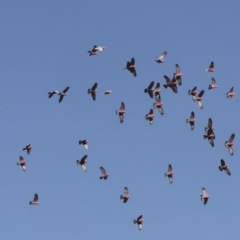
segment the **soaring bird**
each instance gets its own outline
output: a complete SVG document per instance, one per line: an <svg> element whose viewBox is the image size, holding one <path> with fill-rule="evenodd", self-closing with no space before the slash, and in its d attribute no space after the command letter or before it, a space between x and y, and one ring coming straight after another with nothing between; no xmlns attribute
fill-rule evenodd
<svg viewBox="0 0 240 240"><path fill-rule="evenodd" d="M197 92L197 86L195 86L192 90L188 90L188 94L191 95L192 95L192 97L196 96ZM194 100L194 99L193 98L193 100Z"/></svg>
<svg viewBox="0 0 240 240"><path fill-rule="evenodd" d="M58 91L50 91L52 92L48 92L49 98L51 98L54 94L58 94L60 92Z"/></svg>
<svg viewBox="0 0 240 240"><path fill-rule="evenodd" d="M122 195L120 195L120 199L123 199L123 203L126 203L130 197L128 188L126 187L124 187L124 194Z"/></svg>
<svg viewBox="0 0 240 240"><path fill-rule="evenodd" d="M191 129L192 131L194 129L196 118L195 120L195 115L193 111L192 111L189 119L186 119L186 123L190 123Z"/></svg>
<svg viewBox="0 0 240 240"><path fill-rule="evenodd" d="M89 140L85 139L83 140L81 140L79 141L79 145L83 145L86 150L88 150L88 144Z"/></svg>
<svg viewBox="0 0 240 240"><path fill-rule="evenodd" d="M163 103L161 100L161 98L160 94L156 96L156 103L153 103L153 106L155 110L157 108L162 116L163 114L164 116Z"/></svg>
<svg viewBox="0 0 240 240"><path fill-rule="evenodd" d="M221 166L219 166L219 170L221 171L223 170L228 174L226 175L231 176L230 169L229 171L228 166L222 158L221 161Z"/></svg>
<svg viewBox="0 0 240 240"><path fill-rule="evenodd" d="M154 116L153 109L150 109L149 113L145 115L145 119L148 120L151 125L152 125Z"/></svg>
<svg viewBox="0 0 240 240"><path fill-rule="evenodd" d="M217 86L215 78L211 78L211 82L212 82L210 86L209 84L209 90L212 89L219 87Z"/></svg>
<svg viewBox="0 0 240 240"><path fill-rule="evenodd" d="M144 89L144 92L149 94L150 97L153 98L153 94L155 90L153 87L154 85L154 81L152 81L147 88Z"/></svg>
<svg viewBox="0 0 240 240"><path fill-rule="evenodd" d="M204 135L203 138L206 139L207 138L211 146L214 147L214 143L215 135L213 131L213 129L209 129L207 132L207 135Z"/></svg>
<svg viewBox="0 0 240 240"><path fill-rule="evenodd" d="M26 163L25 159L21 156L19 158L19 162L17 162L18 167L20 165L22 167L23 171L26 171Z"/></svg>
<svg viewBox="0 0 240 240"><path fill-rule="evenodd" d="M200 197L201 200L204 201L204 205L206 205L208 201L208 200L210 197L210 196L204 187L202 189L202 195Z"/></svg>
<svg viewBox="0 0 240 240"><path fill-rule="evenodd" d="M197 95L199 96L193 96L193 99L196 103L197 101L199 106L202 110L203 107L203 103L202 100L203 98L202 97L204 93L204 90L203 90Z"/></svg>
<svg viewBox="0 0 240 240"><path fill-rule="evenodd" d="M125 106L124 102L122 102L119 110L116 110L116 114L119 115L120 123L123 123L124 119L124 115L126 111L125 110Z"/></svg>
<svg viewBox="0 0 240 240"><path fill-rule="evenodd" d="M167 51L164 51L158 58L157 56L157 60L154 60L158 63L164 63L165 62L165 58L167 54Z"/></svg>
<svg viewBox="0 0 240 240"><path fill-rule="evenodd" d="M94 100L96 100L96 95L97 89L96 89L98 85L98 83L95 83L90 90L89 88L88 90L88 94L92 93L91 94L92 98Z"/></svg>
<svg viewBox="0 0 240 240"><path fill-rule="evenodd" d="M182 79L181 78L183 74L180 69L179 65L177 64L174 66L176 67L176 71L174 75L174 76L177 81L179 85L180 87L182 83Z"/></svg>
<svg viewBox="0 0 240 240"><path fill-rule="evenodd" d="M102 176L99 178L102 179L106 180L107 179L109 175L103 167L101 165L100 169L102 173Z"/></svg>
<svg viewBox="0 0 240 240"><path fill-rule="evenodd" d="M235 99L234 98L235 93L232 91L234 91L234 87L232 87L229 91L228 93L227 91L227 98Z"/></svg>
<svg viewBox="0 0 240 240"><path fill-rule="evenodd" d="M85 173L87 171L87 167L86 164L87 160L85 159L87 159L87 155L86 155L84 156L83 156L81 160L78 160L76 161L77 165L81 165L82 168Z"/></svg>
<svg viewBox="0 0 240 240"><path fill-rule="evenodd" d="M138 229L141 230L142 229L142 225L144 220L142 215L141 214L138 218L133 220L134 224L138 223L136 224L138 224Z"/></svg>
<svg viewBox="0 0 240 240"><path fill-rule="evenodd" d="M28 155L29 154L30 154L32 148L31 144L28 144L28 146L27 144L25 148L23 148L23 151L26 150Z"/></svg>
<svg viewBox="0 0 240 240"><path fill-rule="evenodd" d="M63 91L58 94L60 96L59 99L59 104L61 102L66 95L66 93L69 89L69 85L68 87L66 87Z"/></svg>
<svg viewBox="0 0 240 240"><path fill-rule="evenodd" d="M214 72L215 71L214 68L214 63L213 60L210 64L210 66L206 69L205 70L205 71L210 72Z"/></svg>
<svg viewBox="0 0 240 240"><path fill-rule="evenodd" d="M165 88L170 87L174 93L177 93L177 83L174 75L174 77L173 77L172 81L165 75L164 74L165 81L166 79L166 84L164 84L164 86Z"/></svg>
<svg viewBox="0 0 240 240"><path fill-rule="evenodd" d="M107 90L102 94L104 95L108 95L112 93L112 91L111 90Z"/></svg>
<svg viewBox="0 0 240 240"><path fill-rule="evenodd" d="M127 69L129 71L136 77L137 75L135 63L135 59L133 58L131 58L131 62L128 61L125 68L123 69Z"/></svg>
<svg viewBox="0 0 240 240"><path fill-rule="evenodd" d="M233 141L235 137L235 136L234 132L233 135L232 133L228 141L225 141L225 145L228 149L231 156L234 154L233 145L234 145Z"/></svg>
<svg viewBox="0 0 240 240"><path fill-rule="evenodd" d="M166 178L167 176L168 178L170 183L172 184L173 180L173 177L174 173L172 169L172 165L170 163L168 166L168 172L164 174Z"/></svg>
<svg viewBox="0 0 240 240"><path fill-rule="evenodd" d="M37 192L34 196L34 197L33 201L30 201L29 204L32 205L37 205L41 203L38 201L38 196Z"/></svg>

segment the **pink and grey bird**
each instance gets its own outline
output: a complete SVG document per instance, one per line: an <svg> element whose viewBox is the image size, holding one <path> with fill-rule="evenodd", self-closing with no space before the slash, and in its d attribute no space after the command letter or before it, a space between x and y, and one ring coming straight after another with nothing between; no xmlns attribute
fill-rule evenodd
<svg viewBox="0 0 240 240"><path fill-rule="evenodd" d="M228 176L231 176L231 173L229 169L228 170L228 166L222 158L221 161L221 166L219 166L219 170L221 171L224 170Z"/></svg>
<svg viewBox="0 0 240 240"><path fill-rule="evenodd" d="M124 102L122 102L119 110L116 110L116 114L119 115L120 123L123 123L124 119L124 115L126 111L125 110L125 106Z"/></svg>
<svg viewBox="0 0 240 240"><path fill-rule="evenodd" d="M104 95L108 95L112 93L112 91L111 90L107 90L102 94Z"/></svg>
<svg viewBox="0 0 240 240"><path fill-rule="evenodd" d="M88 94L92 93L91 94L92 98L94 100L96 100L96 95L98 83L95 83L90 90L89 88L88 90Z"/></svg>
<svg viewBox="0 0 240 240"><path fill-rule="evenodd" d="M141 230L142 229L142 225L144 220L142 215L141 214L138 218L133 220L133 223L136 224L137 222L138 226L138 229Z"/></svg>
<svg viewBox="0 0 240 240"><path fill-rule="evenodd" d="M204 187L202 189L202 195L200 195L200 199L204 202L204 205L206 205L208 201L208 200L210 197L210 196Z"/></svg>
<svg viewBox="0 0 240 240"><path fill-rule="evenodd" d="M135 63L135 59L133 58L131 58L131 62L127 62L126 67L123 69L127 69L129 71L136 77L137 75Z"/></svg>
<svg viewBox="0 0 240 240"><path fill-rule="evenodd" d="M163 103L161 100L161 98L160 94L156 96L156 103L153 103L153 106L155 110L157 108L162 116L163 114L164 116Z"/></svg>
<svg viewBox="0 0 240 240"><path fill-rule="evenodd" d="M83 140L81 140L79 141L79 145L83 145L86 150L88 150L88 144L89 140L85 139Z"/></svg>
<svg viewBox="0 0 240 240"><path fill-rule="evenodd" d="M36 205L40 204L37 192L34 196L34 197L33 201L30 201L29 204L32 205Z"/></svg>
<svg viewBox="0 0 240 240"><path fill-rule="evenodd" d="M144 92L149 94L150 97L153 98L153 94L155 90L153 87L154 85L154 81L152 81L147 88L144 89Z"/></svg>
<svg viewBox="0 0 240 240"><path fill-rule="evenodd" d="M195 86L192 90L188 90L188 94L191 95L192 95L192 97L196 96L197 92L198 94L197 90L197 86Z"/></svg>
<svg viewBox="0 0 240 240"><path fill-rule="evenodd" d="M150 109L149 113L145 115L145 119L148 120L151 125L152 125L154 117L154 114L153 109Z"/></svg>
<svg viewBox="0 0 240 240"><path fill-rule="evenodd" d="M209 90L212 89L214 89L218 87L216 83L216 82L215 78L212 78L211 81L212 82L210 86L209 84Z"/></svg>
<svg viewBox="0 0 240 240"><path fill-rule="evenodd" d="M203 101L202 103L203 98L202 97L204 93L204 90L203 90L197 95L199 96L193 96L193 100L198 103L199 106L202 110L203 106Z"/></svg>
<svg viewBox="0 0 240 240"><path fill-rule="evenodd" d="M228 149L231 156L235 153L234 152L233 148L234 142L233 141L235 137L235 136L234 132L233 135L232 133L228 141L225 141L225 145Z"/></svg>
<svg viewBox="0 0 240 240"><path fill-rule="evenodd" d="M209 129L207 132L207 135L204 135L203 138L206 139L207 138L211 146L214 147L214 143L215 135L213 131L213 129Z"/></svg>
<svg viewBox="0 0 240 240"><path fill-rule="evenodd" d="M31 144L28 144L28 146L27 144L25 148L23 148L23 151L26 150L28 155L29 154L30 154L32 148Z"/></svg>
<svg viewBox="0 0 240 240"><path fill-rule="evenodd" d="M76 161L77 165L81 165L82 168L85 173L87 170L86 161L87 163L87 155L86 155L84 156L83 156L81 160L78 160Z"/></svg>
<svg viewBox="0 0 240 240"><path fill-rule="evenodd" d="M192 111L189 119L186 119L186 123L190 123L191 129L192 131L194 129L196 118L195 120L195 115L193 111Z"/></svg>
<svg viewBox="0 0 240 240"><path fill-rule="evenodd" d="M177 64L174 66L176 67L176 71L174 75L174 76L177 81L179 86L183 85L182 84L182 79L181 78L183 74L180 69L179 65Z"/></svg>
<svg viewBox="0 0 240 240"><path fill-rule="evenodd" d="M97 50L97 45L94 45L94 46L91 51L88 51L89 55L90 56L99 54L97 52L98 48Z"/></svg>
<svg viewBox="0 0 240 240"><path fill-rule="evenodd" d="M109 175L103 167L101 165L100 169L102 173L102 176L99 178L102 179L106 180L107 179Z"/></svg>
<svg viewBox="0 0 240 240"><path fill-rule="evenodd" d="M51 98L54 94L58 94L60 92L58 91L50 91L52 92L48 92L49 98Z"/></svg>
<svg viewBox="0 0 240 240"><path fill-rule="evenodd" d="M166 178L167 176L168 178L170 183L172 184L173 182L173 177L174 173L172 167L172 166L170 163L168 166L168 172L164 174Z"/></svg>
<svg viewBox="0 0 240 240"><path fill-rule="evenodd" d="M164 63L165 62L165 58L167 54L167 51L164 51L158 58L157 56L157 60L154 60L158 63Z"/></svg>
<svg viewBox="0 0 240 240"><path fill-rule="evenodd" d="M171 80L165 75L164 74L165 81L166 79L166 84L164 84L164 86L165 88L170 87L174 93L177 93L177 82L174 76L172 80Z"/></svg>
<svg viewBox="0 0 240 240"><path fill-rule="evenodd" d="M26 163L25 159L21 156L19 158L19 162L17 162L18 167L20 165L21 166L23 171L26 171Z"/></svg>
<svg viewBox="0 0 240 240"><path fill-rule="evenodd" d="M232 87L229 91L228 93L227 91L227 98L235 99L234 98L235 93L232 91L234 91L234 87Z"/></svg>
<svg viewBox="0 0 240 240"><path fill-rule="evenodd" d="M61 96L59 98L59 104L67 94L65 93L69 90L69 86L68 87L67 86L64 90L57 95Z"/></svg>
<svg viewBox="0 0 240 240"><path fill-rule="evenodd" d="M214 68L214 63L213 60L210 64L210 66L206 69L205 70L205 71L210 72L214 72L215 71Z"/></svg>
<svg viewBox="0 0 240 240"><path fill-rule="evenodd" d="M124 193L125 194L121 195L120 196L121 201L123 198L123 203L126 203L130 197L128 188L126 187L124 187Z"/></svg>

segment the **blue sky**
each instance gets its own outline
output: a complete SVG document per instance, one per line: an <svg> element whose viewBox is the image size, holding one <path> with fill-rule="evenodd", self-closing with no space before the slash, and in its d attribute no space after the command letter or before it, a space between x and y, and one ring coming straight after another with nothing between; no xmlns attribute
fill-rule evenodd
<svg viewBox="0 0 240 240"><path fill-rule="evenodd" d="M238 100L240 85L238 80L239 70L239 1L170 1L64 1L0 1L0 86L1 127L0 142L1 146L0 191L1 199L0 238L5 240L22 239L50 240L79 239L170 239L200 240L205 239L237 239L239 235L239 197L240 167L238 146L240 133L238 124L240 103L226 98L226 93L233 86ZM152 127L144 118L155 101L143 92L152 80L161 84L161 96L164 103L164 117L156 111ZM177 62L183 71L182 83L177 94L163 87L165 75L172 77ZM209 117L213 120L216 138L214 148L202 137ZM202 111L186 92L195 86L205 90ZM47 92L54 90L62 91L67 86L71 87L60 105L56 96L48 100ZM135 57L138 77L134 78L128 71L122 70L131 57ZM234 147L235 153L231 157L224 145L232 133L236 134ZM123 101L126 107L125 122L121 125L115 112ZM105 46L105 51L97 56L88 57L88 52L95 44ZM174 166L174 181L171 186L164 175L170 162ZM232 173L231 178L218 170L221 158L225 160ZM201 187L206 187L211 197L206 206L200 201ZM87 173L83 172L75 161L88 154ZM87 91L96 81L98 85L97 101L93 101ZM129 188L131 198L125 205L119 199L125 186ZM185 121L195 111L197 121L193 132ZM144 220L143 228L140 232L132 221L142 213ZM23 172L16 164L21 154L27 161L27 171ZM155 56L160 54L167 50L166 62L162 65L154 62ZM100 166L104 166L110 175L107 181L100 181ZM86 138L90 140L88 151L78 145L78 141ZM28 206L34 194L38 193L40 206ZM34 145L31 154L27 155L21 148L30 143ZM209 73L204 71L212 60L215 64L215 73ZM207 90L213 76L217 81L218 89ZM107 96L101 94L108 88L114 92Z"/></svg>

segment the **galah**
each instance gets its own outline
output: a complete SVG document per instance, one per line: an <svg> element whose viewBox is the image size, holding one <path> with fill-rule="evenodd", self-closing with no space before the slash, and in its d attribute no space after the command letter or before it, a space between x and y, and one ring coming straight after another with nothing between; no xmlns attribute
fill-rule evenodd
<svg viewBox="0 0 240 240"><path fill-rule="evenodd" d="M48 92L49 98L51 98L54 94L58 94L60 92L58 91L50 91L52 92Z"/></svg>
<svg viewBox="0 0 240 240"><path fill-rule="evenodd" d="M124 193L125 194L121 195L120 196L121 201L123 198L123 203L126 203L130 197L128 188L126 187L124 187Z"/></svg>
<svg viewBox="0 0 240 240"><path fill-rule="evenodd" d="M179 86L183 85L182 84L182 79L181 78L183 74L180 69L179 65L177 64L174 66L176 67L176 71L174 75L174 76L177 81Z"/></svg>
<svg viewBox="0 0 240 240"><path fill-rule="evenodd" d="M83 156L81 160L78 160L76 161L77 165L81 165L82 168L85 173L87 171L87 167L86 164L87 160L85 159L87 159L87 155L86 155L84 156Z"/></svg>
<svg viewBox="0 0 240 240"><path fill-rule="evenodd" d="M210 86L209 84L209 90L212 89L219 87L217 86L215 78L211 78L211 82L212 82Z"/></svg>
<svg viewBox="0 0 240 240"><path fill-rule="evenodd" d="M106 90L103 94L103 95L107 95L112 93L112 91L110 90Z"/></svg>
<svg viewBox="0 0 240 240"><path fill-rule="evenodd" d="M122 102L119 110L116 110L116 114L119 115L120 123L123 123L124 119L124 114L126 111L125 110L125 106L124 102Z"/></svg>
<svg viewBox="0 0 240 240"><path fill-rule="evenodd" d="M204 201L204 205L206 205L208 201L208 200L210 197L210 196L204 187L202 189L202 195L200 197L201 200Z"/></svg>
<svg viewBox="0 0 240 240"><path fill-rule="evenodd" d="M83 140L81 140L79 141L79 145L83 145L86 150L88 150L88 144L89 140L85 139Z"/></svg>
<svg viewBox="0 0 240 240"><path fill-rule="evenodd" d="M30 154L32 148L31 144L28 144L28 146L27 144L25 148L23 148L23 151L26 150L28 155L29 154Z"/></svg>
<svg viewBox="0 0 240 240"><path fill-rule="evenodd" d="M145 119L148 120L151 125L152 125L154 116L153 109L150 109L149 113L145 115Z"/></svg>
<svg viewBox="0 0 240 240"><path fill-rule="evenodd" d="M207 135L204 135L203 138L206 139L207 138L211 146L214 147L214 143L215 135L213 131L213 129L209 129L207 132Z"/></svg>
<svg viewBox="0 0 240 240"><path fill-rule="evenodd" d="M213 60L210 64L210 66L206 69L205 70L205 71L210 72L214 72L215 71L214 68L214 63Z"/></svg>
<svg viewBox="0 0 240 240"><path fill-rule="evenodd" d="M192 111L189 119L186 119L186 123L190 123L191 129L192 131L194 129L196 118L195 120L195 115L193 111Z"/></svg>
<svg viewBox="0 0 240 240"><path fill-rule="evenodd" d="M21 156L19 158L19 162L17 162L18 167L20 165L22 167L23 171L26 171L26 163L25 159Z"/></svg>
<svg viewBox="0 0 240 240"><path fill-rule="evenodd" d="M210 117L208 120L208 125L209 126L205 127L205 131L207 135L209 130L213 130L214 129L213 125L212 120Z"/></svg>
<svg viewBox="0 0 240 240"><path fill-rule="evenodd" d="M153 87L154 85L154 81L152 81L147 88L144 89L144 92L149 94L150 97L153 98L153 94L155 90Z"/></svg>
<svg viewBox="0 0 240 240"><path fill-rule="evenodd" d="M99 178L102 179L106 180L107 179L109 175L103 167L101 165L100 169L102 173L102 176Z"/></svg>
<svg viewBox="0 0 240 240"><path fill-rule="evenodd" d="M202 100L203 98L202 97L204 93L204 90L203 90L197 95L199 96L193 96L193 99L196 103L197 101L199 106L202 110L203 107L203 103Z"/></svg>
<svg viewBox="0 0 240 240"><path fill-rule="evenodd" d="M235 136L234 132L233 135L232 133L228 141L225 141L225 145L228 149L231 156L234 154L233 145L234 145L233 141L235 137Z"/></svg>
<svg viewBox="0 0 240 240"><path fill-rule="evenodd" d="M40 204L40 203L38 199L38 195L37 192L34 196L34 197L33 201L30 201L29 204L32 205L36 205Z"/></svg>
<svg viewBox="0 0 240 240"><path fill-rule="evenodd" d="M167 51L164 51L158 58L157 56L157 60L154 60L158 63L164 63L165 62L165 58L167 54Z"/></svg>
<svg viewBox="0 0 240 240"><path fill-rule="evenodd" d="M160 94L161 90L160 85L160 83L157 83L154 91L155 97L156 99Z"/></svg>
<svg viewBox="0 0 240 240"><path fill-rule="evenodd" d="M235 93L232 91L234 91L234 87L232 87L229 91L228 93L227 91L227 98L235 99L234 98Z"/></svg>
<svg viewBox="0 0 240 240"><path fill-rule="evenodd" d="M197 90L197 86L195 86L192 90L188 90L188 94L191 95L192 95L192 97L196 96L197 92L198 94Z"/></svg>
<svg viewBox="0 0 240 240"><path fill-rule="evenodd" d="M165 88L170 87L174 93L177 93L177 83L175 77L173 77L172 81L165 75L164 74L165 81L166 79L166 84L164 84L164 86Z"/></svg>
<svg viewBox="0 0 240 240"><path fill-rule="evenodd" d="M141 214L138 218L133 220L134 224L138 223L136 224L138 224L138 229L141 230L142 229L142 225L144 220L142 215Z"/></svg>
<svg viewBox="0 0 240 240"><path fill-rule="evenodd" d="M69 89L69 85L68 87L66 87L63 91L58 94L60 96L59 99L59 104L61 102L66 95L66 93Z"/></svg>
<svg viewBox="0 0 240 240"><path fill-rule="evenodd" d="M91 51L88 51L89 55L90 56L99 54L97 52L98 48L97 50L97 45L94 45L94 46Z"/></svg>
<svg viewBox="0 0 240 240"><path fill-rule="evenodd" d="M92 93L91 94L92 98L94 100L96 100L96 95L97 89L96 89L98 85L98 83L95 83L90 90L89 88L88 90L88 94Z"/></svg>
<svg viewBox="0 0 240 240"><path fill-rule="evenodd" d="M161 100L161 98L160 94L156 96L156 103L153 103L153 106L155 110L157 108L162 116L163 114L164 116L163 103Z"/></svg>
<svg viewBox="0 0 240 240"><path fill-rule="evenodd" d="M231 173L229 169L228 170L228 166L222 158L221 160L221 166L219 166L219 170L221 171L223 170L228 174L226 175L231 176Z"/></svg>
<svg viewBox="0 0 240 240"><path fill-rule="evenodd" d="M167 176L168 178L170 183L172 184L173 182L173 177L174 173L172 169L172 165L170 163L168 166L168 172L164 174L166 178Z"/></svg>
<svg viewBox="0 0 240 240"><path fill-rule="evenodd" d="M137 75L135 63L135 59L133 58L131 58L131 62L127 62L126 67L123 69L127 69L129 71L136 77Z"/></svg>

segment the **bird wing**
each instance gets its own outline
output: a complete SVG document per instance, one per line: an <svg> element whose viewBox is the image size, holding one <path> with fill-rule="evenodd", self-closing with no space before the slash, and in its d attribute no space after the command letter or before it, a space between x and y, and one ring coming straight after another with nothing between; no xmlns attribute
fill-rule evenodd
<svg viewBox="0 0 240 240"><path fill-rule="evenodd" d="M135 59L133 58L131 58L131 65L135 65Z"/></svg>
<svg viewBox="0 0 240 240"><path fill-rule="evenodd" d="M96 93L95 92L91 92L92 99L95 100L96 100Z"/></svg>
<svg viewBox="0 0 240 240"><path fill-rule="evenodd" d="M213 60L210 64L209 68L214 68L214 63Z"/></svg>
<svg viewBox="0 0 240 240"><path fill-rule="evenodd" d="M34 196L33 202L37 202L38 200L38 196L37 192Z"/></svg>
<svg viewBox="0 0 240 240"><path fill-rule="evenodd" d="M138 221L142 219L142 215L141 215L137 218L137 222Z"/></svg>
<svg viewBox="0 0 240 240"><path fill-rule="evenodd" d="M190 118L195 118L195 115L193 111L192 110Z"/></svg>
<svg viewBox="0 0 240 240"><path fill-rule="evenodd" d="M149 114L153 114L153 109L150 109Z"/></svg>
<svg viewBox="0 0 240 240"><path fill-rule="evenodd" d="M167 55L167 51L164 51L159 57L158 59L161 61L163 61L166 55Z"/></svg>
<svg viewBox="0 0 240 240"><path fill-rule="evenodd" d="M202 97L204 93L204 89L203 91L202 89L198 95L198 97Z"/></svg>
<svg viewBox="0 0 240 240"><path fill-rule="evenodd" d="M120 123L123 123L124 120L124 116L121 112L119 115Z"/></svg>
<svg viewBox="0 0 240 240"><path fill-rule="evenodd" d="M20 161L25 159L21 156L19 157Z"/></svg>
<svg viewBox="0 0 240 240"><path fill-rule="evenodd" d="M216 82L215 78L213 78L211 79L212 83L212 84L216 84Z"/></svg>
<svg viewBox="0 0 240 240"><path fill-rule="evenodd" d="M229 142L233 142L235 136L234 132L233 135L232 133L229 139Z"/></svg>
<svg viewBox="0 0 240 240"><path fill-rule="evenodd" d="M59 103L62 101L64 96L62 95L60 95L59 99Z"/></svg>
<svg viewBox="0 0 240 240"><path fill-rule="evenodd" d="M121 104L120 110L125 110L125 105L123 101Z"/></svg>
<svg viewBox="0 0 240 240"><path fill-rule="evenodd" d="M170 163L168 166L168 172L172 172L172 165Z"/></svg>
<svg viewBox="0 0 240 240"><path fill-rule="evenodd" d="M124 187L124 195L128 195L129 193L129 191L127 187Z"/></svg>
<svg viewBox="0 0 240 240"><path fill-rule="evenodd" d="M69 86L67 87L63 90L63 93L65 93L69 90Z"/></svg>
<svg viewBox="0 0 240 240"><path fill-rule="evenodd" d="M106 175L106 170L102 167L100 167L100 169L102 173L102 175Z"/></svg>
<svg viewBox="0 0 240 240"><path fill-rule="evenodd" d="M151 90L152 89L154 85L154 81L153 81L149 84L148 89L149 90Z"/></svg>
<svg viewBox="0 0 240 240"><path fill-rule="evenodd" d="M221 161L221 166L225 166L225 162L222 158Z"/></svg>
<svg viewBox="0 0 240 240"><path fill-rule="evenodd" d="M80 163L81 165L85 163L86 161L87 155L84 155L80 161Z"/></svg>
<svg viewBox="0 0 240 240"><path fill-rule="evenodd" d="M164 77L166 81L167 85L172 81L168 78L170 77L167 77L165 74Z"/></svg>
<svg viewBox="0 0 240 240"><path fill-rule="evenodd" d="M94 91L97 87L98 84L96 82L92 87L92 88L90 89Z"/></svg>
<svg viewBox="0 0 240 240"><path fill-rule="evenodd" d="M208 128L211 129L212 129L212 119L210 117L208 120Z"/></svg>
<svg viewBox="0 0 240 240"><path fill-rule="evenodd" d="M182 73L181 72L180 68L178 64L175 65L176 69L176 74Z"/></svg>

